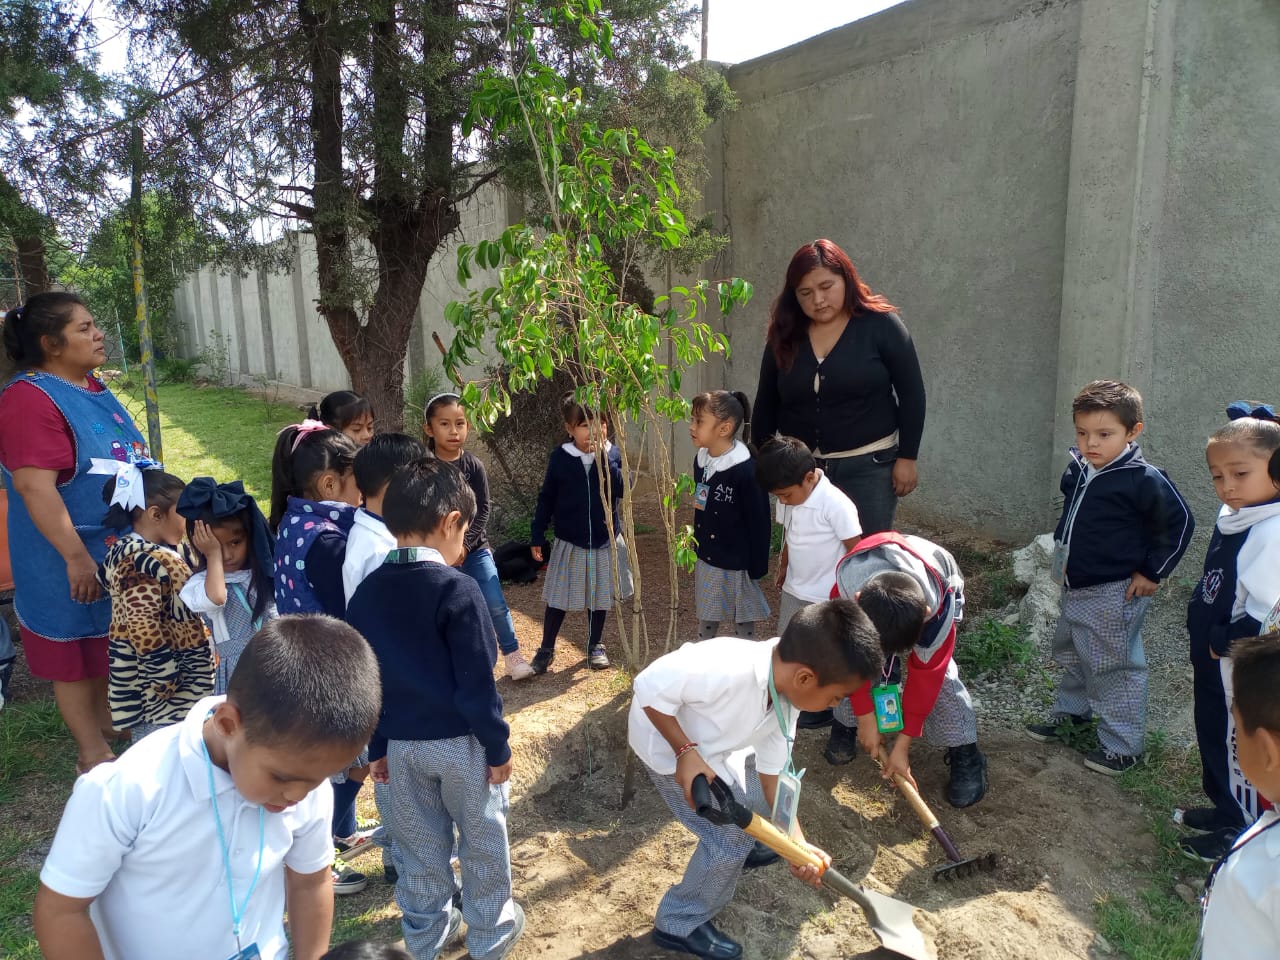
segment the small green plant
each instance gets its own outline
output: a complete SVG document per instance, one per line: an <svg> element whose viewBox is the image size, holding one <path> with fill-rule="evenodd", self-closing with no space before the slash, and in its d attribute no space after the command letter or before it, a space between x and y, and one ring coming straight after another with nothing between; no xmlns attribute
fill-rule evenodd
<svg viewBox="0 0 1280 960"><path fill-rule="evenodd" d="M263 404L263 414L264 422L273 418L274 406L278 403L283 375L282 371L277 370L273 376L264 373L254 374L251 379Z"/></svg>
<svg viewBox="0 0 1280 960"><path fill-rule="evenodd" d="M199 358L167 357L156 361L158 378L161 383L192 383L196 378L196 371L200 362Z"/></svg>
<svg viewBox="0 0 1280 960"><path fill-rule="evenodd" d="M209 336L209 341L198 355L198 363L204 366L207 370L208 381L214 386L227 386L230 382L230 366L229 351L230 339L217 331L212 331Z"/></svg>
<svg viewBox="0 0 1280 960"><path fill-rule="evenodd" d="M1035 645L1020 626L1003 623L989 616L966 630L957 641L955 658L960 665L976 675L1029 664L1035 655Z"/></svg>

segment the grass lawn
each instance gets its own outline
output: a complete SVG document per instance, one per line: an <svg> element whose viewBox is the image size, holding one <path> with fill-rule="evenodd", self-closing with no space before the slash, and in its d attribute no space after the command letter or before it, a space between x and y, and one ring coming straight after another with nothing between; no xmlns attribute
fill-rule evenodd
<svg viewBox="0 0 1280 960"><path fill-rule="evenodd" d="M47 684L34 685L38 698L8 704L0 712L0 957L9 960L38 960L41 955L31 931L30 912L38 882L38 872L74 779L75 745L62 723ZM272 450L278 429L301 418L298 409L285 404L270 404L242 390L198 387L187 383L160 386L159 391L165 469L184 479L209 474L220 482L241 479L266 513L269 505ZM141 391L121 397L132 412L142 413ZM145 418L141 414L139 426L145 431ZM357 922L352 934L364 928Z"/></svg>

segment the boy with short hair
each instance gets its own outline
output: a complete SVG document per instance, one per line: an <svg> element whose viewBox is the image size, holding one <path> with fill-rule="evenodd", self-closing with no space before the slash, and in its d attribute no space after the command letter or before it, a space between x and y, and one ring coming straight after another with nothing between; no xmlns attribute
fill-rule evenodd
<svg viewBox="0 0 1280 960"><path fill-rule="evenodd" d="M425 443L403 433L381 433L374 436L356 455L353 467L354 478L364 500L363 506L356 511L352 527L348 535L343 571L345 600L349 604L357 588L364 578L381 564L390 551L396 549L396 539L388 530L381 516L387 487L396 470L408 463L428 455Z"/></svg>
<svg viewBox="0 0 1280 960"><path fill-rule="evenodd" d="M1280 955L1280 830L1273 830L1280 821L1275 808L1266 810L1233 844L1230 850L1214 867L1207 882L1201 936L1204 960L1269 960ZM1274 633L1234 642L1231 652L1234 701L1232 708L1236 724L1239 766L1247 779L1270 804L1280 803L1280 699L1275 695L1280 686L1280 634Z"/></svg>
<svg viewBox="0 0 1280 960"><path fill-rule="evenodd" d="M451 566L462 558L465 534L476 509L475 497L463 474L447 462L424 457L403 467L393 476L383 503L383 517L398 546L358 587L348 609L348 621L368 638L381 664L384 708L369 750L375 782L389 783L395 836L396 894L407 949L420 960L433 957L457 935L465 916L469 954L477 960L501 960L524 932L524 913L514 901L506 823L511 756L501 702L493 676L496 659L489 609L475 580ZM452 906L456 883L450 863L456 825L462 880L462 911Z"/></svg>
<svg viewBox="0 0 1280 960"><path fill-rule="evenodd" d="M1142 399L1137 390L1116 380L1097 380L1085 386L1071 404L1077 442L1061 482L1065 505L1055 532L1054 575L1062 585L1061 614L1050 655L1063 669L1050 719L1025 728L1032 739L1042 742L1059 739L1064 728L1083 725L1096 715L1100 747L1085 756L1086 768L1115 776L1135 766L1143 751L1146 725L1147 667L1141 636L1143 618L1161 580L1171 574L1190 542L1195 523L1187 504L1164 471L1145 461L1136 440L1144 429Z"/></svg>
<svg viewBox="0 0 1280 960"><path fill-rule="evenodd" d="M836 565L834 594L856 600L876 627L887 664L880 678L874 678L837 706L830 739L824 755L833 766L851 762L858 742L875 758L885 745L885 732L898 732L882 775L889 779L896 773L912 780L908 750L913 739L923 736L932 745L944 747L949 774L946 798L959 809L977 803L986 792L986 759L977 746L977 723L972 700L960 677L954 658L957 627L963 616L964 580L955 558L942 546L920 537L890 531L867 536ZM899 658L908 658L904 683ZM894 708L886 713L875 706L889 703Z"/></svg>
<svg viewBox="0 0 1280 960"><path fill-rule="evenodd" d="M285 616L264 624L242 653L225 695L201 699L183 721L142 740L113 763L100 765L77 780L43 869L34 910L35 932L48 960L169 960L174 957L215 960L241 956L283 960L290 954L283 921L287 909L296 960L317 960L328 948L333 913L330 773L354 761L373 731L381 708L377 661L367 643L350 626L324 616Z"/></svg>
<svg viewBox="0 0 1280 960"><path fill-rule="evenodd" d="M781 635L792 616L805 606L830 598L836 562L857 544L862 532L856 505L824 475L807 446L800 440L779 435L765 444L755 459L756 478L760 486L778 499L777 520L786 530L775 583L782 591L779 602L778 631Z"/></svg>
<svg viewBox="0 0 1280 960"><path fill-rule="evenodd" d="M717 960L732 960L742 954L741 946L713 925L712 920L732 899L742 869L756 852L753 838L735 827L716 826L694 813L690 786L698 775L723 781L741 799L765 812L773 807L780 774L794 774L790 757L799 710L826 710L881 671L883 662L874 627L854 602L838 598L809 606L796 613L781 636L765 642L722 637L687 644L653 662L635 678L628 724L630 743L674 816L700 840L681 881L663 896L655 918L653 941L661 947ZM816 884L819 878L813 868L791 869L797 877ZM804 843L797 824L792 836Z"/></svg>

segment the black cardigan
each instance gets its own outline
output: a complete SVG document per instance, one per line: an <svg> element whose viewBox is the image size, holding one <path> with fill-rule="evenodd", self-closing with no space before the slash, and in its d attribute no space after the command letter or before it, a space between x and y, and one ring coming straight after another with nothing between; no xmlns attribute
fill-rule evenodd
<svg viewBox="0 0 1280 960"><path fill-rule="evenodd" d="M710 480L706 508L694 510L694 527L698 557L707 564L725 570L746 570L751 579L759 579L768 572L771 526L771 519L768 494L760 488L754 477L754 460L748 459L725 470L717 471ZM698 466L695 458L694 483L703 483L704 468Z"/></svg>
<svg viewBox="0 0 1280 960"><path fill-rule="evenodd" d="M854 315L821 366L819 394L814 392L814 377L820 368L807 335L802 337L790 370L779 370L770 346L765 346L753 413L752 437L761 444L778 432L800 439L812 449L833 453L858 448L899 431L898 457L917 460L924 425L926 401L921 369L909 332L896 314L868 312Z"/></svg>
<svg viewBox="0 0 1280 960"><path fill-rule="evenodd" d="M549 524L553 526L557 538L579 547L593 549L609 545L610 540L600 494L600 472L597 463L584 470L583 460L557 446L550 454L547 470L537 501L531 527L530 543L535 546L546 546L546 531ZM607 457L607 473L615 533L622 533L616 506L622 495L623 481L620 450L613 445Z"/></svg>

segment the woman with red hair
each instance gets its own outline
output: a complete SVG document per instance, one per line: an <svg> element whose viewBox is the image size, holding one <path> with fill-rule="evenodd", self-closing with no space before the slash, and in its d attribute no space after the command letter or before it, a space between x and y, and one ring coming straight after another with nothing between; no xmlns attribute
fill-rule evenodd
<svg viewBox="0 0 1280 960"><path fill-rule="evenodd" d="M813 452L826 476L856 503L864 535L892 529L898 499L911 493L917 485L917 459L925 418L925 389L913 342L895 307L861 280L848 256L832 240L820 239L799 248L787 268L785 287L773 304L755 402L752 435L765 439L778 432L801 439Z"/></svg>

